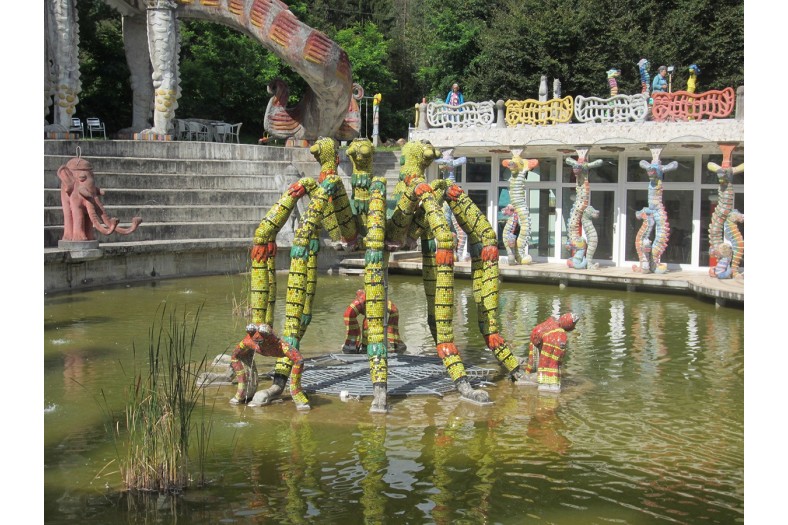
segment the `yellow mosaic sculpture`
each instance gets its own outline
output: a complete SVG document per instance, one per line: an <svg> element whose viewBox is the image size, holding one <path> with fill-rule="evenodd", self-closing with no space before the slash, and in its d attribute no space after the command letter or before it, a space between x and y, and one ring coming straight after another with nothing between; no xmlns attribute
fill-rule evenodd
<svg viewBox="0 0 788 525"><path fill-rule="evenodd" d="M543 102L533 99L528 99L520 101L516 100L506 100L505 105L506 109L505 120L508 127L512 127L520 125L541 125L563 123L567 123L571 121L573 113L574 102L571 96L561 98L548 100Z"/></svg>

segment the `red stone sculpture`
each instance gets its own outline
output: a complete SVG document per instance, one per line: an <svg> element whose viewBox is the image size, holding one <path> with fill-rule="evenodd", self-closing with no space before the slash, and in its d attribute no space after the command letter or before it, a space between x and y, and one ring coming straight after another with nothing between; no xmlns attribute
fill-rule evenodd
<svg viewBox="0 0 788 525"><path fill-rule="evenodd" d="M141 217L133 217L131 227L119 227L119 219L108 216L100 197L105 193L96 184L91 163L81 157L75 157L70 159L58 169L57 174L61 181L61 200L64 216L64 228L63 241L88 241L95 240L94 228L106 236L115 233L126 235L136 230L142 221Z"/></svg>

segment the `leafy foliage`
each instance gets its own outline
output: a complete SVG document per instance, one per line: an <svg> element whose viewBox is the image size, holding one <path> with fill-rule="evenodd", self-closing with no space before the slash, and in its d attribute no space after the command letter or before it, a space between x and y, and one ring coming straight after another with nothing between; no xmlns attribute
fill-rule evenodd
<svg viewBox="0 0 788 525"><path fill-rule="evenodd" d="M619 88L623 94L641 91L637 63L643 57L650 61L652 78L659 65L674 65L673 89L684 89L690 63L701 66L700 91L744 84L744 3L740 0L461 0L450 2L435 0L293 0L286 3L298 18L338 42L348 52L353 68L353 80L363 86L368 97L382 92L381 139L405 137L409 123L414 122L414 105L423 99L444 98L453 82L459 82L467 101L536 98L541 75L562 81L562 95L607 95L606 70L620 68ZM180 116L244 122L244 130L260 136L267 100L266 84L278 75L290 84L291 104L300 100L306 84L292 69L249 37L217 24L186 20L182 22ZM82 89L77 114L101 117L113 131L131 124L131 92L122 41L120 15L99 0L79 0Z"/></svg>

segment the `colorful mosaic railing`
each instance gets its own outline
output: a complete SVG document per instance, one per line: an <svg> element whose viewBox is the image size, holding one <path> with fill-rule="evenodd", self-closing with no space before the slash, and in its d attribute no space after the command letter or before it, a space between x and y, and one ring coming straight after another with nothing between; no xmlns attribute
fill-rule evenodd
<svg viewBox="0 0 788 525"><path fill-rule="evenodd" d="M431 102L427 104L427 121L430 127L435 128L456 128L479 127L489 126L495 121L495 103L492 101L485 101L481 102L469 102L456 106L451 106L447 104Z"/></svg>
<svg viewBox="0 0 788 525"><path fill-rule="evenodd" d="M576 96L574 113L576 120L582 123L593 122L607 123L616 122L640 122L645 121L648 115L648 98L642 94L619 95L607 98Z"/></svg>
<svg viewBox="0 0 788 525"><path fill-rule="evenodd" d="M532 99L528 99L520 101L516 100L508 100L505 102L506 110L505 120L508 127L514 127L520 125L538 125L564 123L570 122L572 117L574 104L572 96L568 96L560 99L553 99L543 102Z"/></svg>
<svg viewBox="0 0 788 525"><path fill-rule="evenodd" d="M712 90L697 94L686 91L676 91L671 93L661 92L653 93L652 120L657 121L676 121L702 119L725 118L731 115L735 106L736 97L733 88L729 87L722 90Z"/></svg>

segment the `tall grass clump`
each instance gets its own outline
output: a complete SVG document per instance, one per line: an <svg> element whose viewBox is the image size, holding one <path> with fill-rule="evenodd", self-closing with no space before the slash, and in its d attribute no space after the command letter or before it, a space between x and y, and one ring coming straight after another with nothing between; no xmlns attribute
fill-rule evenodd
<svg viewBox="0 0 788 525"><path fill-rule="evenodd" d="M167 492L180 492L196 477L197 482L205 483L204 466L211 429L210 412L206 411L204 391L198 387L196 379L207 363L205 354L197 362L192 358L202 305L191 320L185 312L180 318L175 311L168 313L166 305L159 308L149 331L147 370L136 365L132 384L126 389L125 410L125 429L117 425L118 436L124 429L127 446L119 448L119 470L125 485L128 490ZM194 433L194 439L196 476L191 470L189 457L190 439ZM133 346L136 364L137 349ZM198 418L193 421L196 410Z"/></svg>

